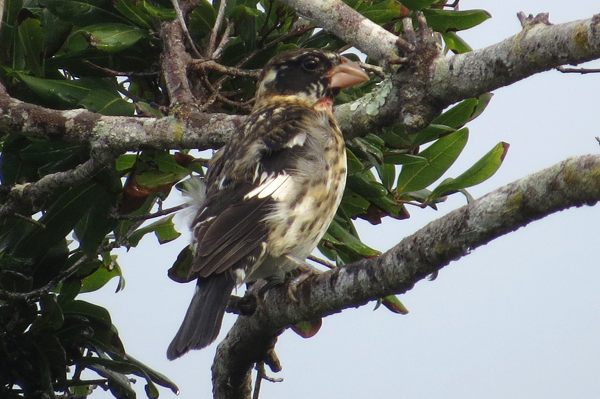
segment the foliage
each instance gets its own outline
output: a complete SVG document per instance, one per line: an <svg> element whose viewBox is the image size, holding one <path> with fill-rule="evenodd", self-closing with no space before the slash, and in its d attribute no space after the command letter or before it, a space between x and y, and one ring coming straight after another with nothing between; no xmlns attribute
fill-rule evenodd
<svg viewBox="0 0 600 399"><path fill-rule="evenodd" d="M77 298L80 293L99 289L114 277L120 279L119 290L124 286L122 271L111 250L120 246L135 247L146 234L154 232L161 244L178 238L170 215L151 224L141 223L183 178L204 173L203 162L183 152L156 149L121 155L112 166L85 182L53 193L34 205L0 221L0 396L8 398L28 397L86 397L95 384L111 391L116 398L135 398L128 375L145 378L147 397L158 398L157 384L178 391L171 381L127 355L107 310ZM169 112L167 92L162 79L160 25L176 17L170 0L6 0L0 43L0 79L12 96L23 101L57 109L82 108L105 115L159 117ZM461 175L433 186L455 161L469 140L465 124L483 112L492 95L464 100L439 116L431 125L415 135L407 135L400 124L347 142L349 179L340 210L318 248L338 266L380 253L362 242L352 222L358 217L377 225L385 217L400 219L409 217L407 205L436 208L446 195L462 191L494 175L508 148L502 142ZM330 33L305 25L291 8L271 0L227 0L225 16L231 23L230 38L217 61L222 65L248 69L261 68L275 53L298 47L314 47L340 51L347 44ZM54 173L71 170L90 159L90 148L59 141L22 137L1 126L0 202L6 202L6 189L35 182ZM434 1L350 0L344 1L373 21L400 34L401 18L423 9L430 26L442 35L448 51L463 52L470 48L455 32L476 26L490 16L482 10L458 11L443 8ZM255 80L244 76L221 76L215 71L189 75L193 87L211 88L202 82L219 83L222 96L205 105L213 112L244 113L254 93ZM207 48L220 5L200 0L186 20L197 49ZM337 103L353 101L383 82L376 76L365 84L339 95ZM308 337L317 331L320 321L312 321L296 327ZM407 312L396 297L381 301L394 312ZM81 379L83 370L94 371L99 377L93 381ZM218 36L226 34L227 24L222 24Z"/></svg>

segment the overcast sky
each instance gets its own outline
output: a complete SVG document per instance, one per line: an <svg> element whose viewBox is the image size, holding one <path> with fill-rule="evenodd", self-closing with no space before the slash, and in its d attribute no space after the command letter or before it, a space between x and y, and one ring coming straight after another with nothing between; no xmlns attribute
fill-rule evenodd
<svg viewBox="0 0 600 399"><path fill-rule="evenodd" d="M442 270L435 281L422 281L400 298L411 312L405 316L395 315L383 308L373 312L374 303L326 318L318 335L306 340L287 330L280 338L276 348L284 370L273 376L284 378L283 383L262 383L261 399L340 398L513 398L544 399L600 397L600 284L599 239L600 209L588 207L561 212L492 242ZM469 191L477 198L503 185L572 156L600 152L595 136L600 136L600 75L563 74L553 70L497 90L486 112L470 125L470 139L462 155L446 176L457 176L501 140L511 144L505 163L493 178ZM180 399L211 397L211 366L217 344L169 363L164 353L180 324L192 296L194 284L180 285L168 279L166 273L188 237L160 247L152 236L147 236L137 248L118 257L128 283L124 292L113 294L115 282L99 292L81 298L108 307L128 353L171 378L181 389ZM475 48L486 47L521 31L516 13L549 12L552 24L587 18L600 11L598 1L574 0L569 2L553 0L490 1L462 0L461 9L485 8L494 17L475 29L461 35ZM386 222L382 227L359 223L362 240L380 250L385 250L434 219L465 204L464 196L455 195L437 211L412 209L410 220ZM236 317L227 314L219 337L221 341ZM136 384L140 399L145 397L142 379ZM176 398L169 390L161 388L161 398ZM110 398L111 394L96 392L94 398Z"/></svg>

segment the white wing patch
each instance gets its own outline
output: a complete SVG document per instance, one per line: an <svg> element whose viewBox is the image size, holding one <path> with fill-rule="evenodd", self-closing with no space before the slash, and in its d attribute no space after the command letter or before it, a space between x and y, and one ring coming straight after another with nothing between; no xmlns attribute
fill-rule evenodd
<svg viewBox="0 0 600 399"><path fill-rule="evenodd" d="M306 131L301 131L293 137L290 141L286 143L284 147L291 148L295 146L303 146L306 141L307 135Z"/></svg>
<svg viewBox="0 0 600 399"><path fill-rule="evenodd" d="M244 196L244 199L257 198L261 199L269 196L275 200L279 200L285 197L293 186L293 182L289 174L283 172L277 175L273 174L265 178L263 182L257 187Z"/></svg>

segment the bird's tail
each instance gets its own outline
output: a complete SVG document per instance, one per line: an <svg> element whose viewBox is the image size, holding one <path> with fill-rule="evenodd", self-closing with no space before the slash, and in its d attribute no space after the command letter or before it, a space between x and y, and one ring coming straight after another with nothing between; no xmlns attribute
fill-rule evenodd
<svg viewBox="0 0 600 399"><path fill-rule="evenodd" d="M201 349L207 346L215 340L219 333L225 309L235 284L235 280L231 273L225 272L224 273L214 274L206 278L199 278L195 293L179 330L167 350L167 358L171 360L176 359L192 349Z"/></svg>

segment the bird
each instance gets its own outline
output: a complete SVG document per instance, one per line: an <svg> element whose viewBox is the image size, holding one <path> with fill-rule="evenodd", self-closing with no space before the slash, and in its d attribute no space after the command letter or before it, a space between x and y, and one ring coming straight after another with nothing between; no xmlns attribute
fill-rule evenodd
<svg viewBox="0 0 600 399"><path fill-rule="evenodd" d="M168 359L173 360L193 349L201 349L211 344L217 337L229 298L237 285L264 279L283 283L286 273L297 268L316 247L335 215L343 194L347 171L344 139L332 112L333 98L343 89L369 80L368 76L359 65L336 53L317 49L297 49L280 53L271 59L261 71L257 85L254 105L244 124L235 131L229 141L211 159L205 179L205 194L191 225L192 239L191 247L193 258L188 281L197 278L196 289L181 326L167 350Z"/></svg>

